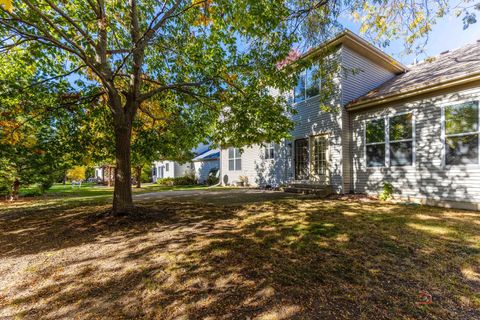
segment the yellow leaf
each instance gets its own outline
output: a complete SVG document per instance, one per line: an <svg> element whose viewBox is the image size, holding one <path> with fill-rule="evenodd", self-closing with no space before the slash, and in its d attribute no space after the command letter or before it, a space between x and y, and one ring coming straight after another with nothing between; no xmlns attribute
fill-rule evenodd
<svg viewBox="0 0 480 320"><path fill-rule="evenodd" d="M12 0L0 0L0 5L3 5L4 9L9 12L12 12L13 10L13 5Z"/></svg>

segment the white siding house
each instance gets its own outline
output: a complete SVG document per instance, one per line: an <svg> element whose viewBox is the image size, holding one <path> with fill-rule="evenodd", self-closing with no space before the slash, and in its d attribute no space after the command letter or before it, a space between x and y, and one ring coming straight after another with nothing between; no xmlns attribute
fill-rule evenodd
<svg viewBox="0 0 480 320"><path fill-rule="evenodd" d="M158 161L154 162L154 165L152 171L152 178L155 183L158 179L167 178L174 178L184 176L187 171L191 170L191 163L186 163L182 164L174 161L164 160L166 161Z"/></svg>

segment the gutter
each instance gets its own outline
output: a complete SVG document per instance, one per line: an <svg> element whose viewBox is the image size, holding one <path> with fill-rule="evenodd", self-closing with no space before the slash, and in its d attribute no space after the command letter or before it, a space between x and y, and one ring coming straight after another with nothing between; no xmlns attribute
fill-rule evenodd
<svg viewBox="0 0 480 320"><path fill-rule="evenodd" d="M362 102L354 103L347 107L347 111L355 111L370 107L376 106L382 104L387 103L406 98L419 95L428 93L439 90L473 82L480 80L480 72L472 74L452 79L442 82L431 84L424 87L418 88L413 88L409 91L397 93L392 95L386 95Z"/></svg>
<svg viewBox="0 0 480 320"><path fill-rule="evenodd" d="M378 48L354 33L347 28L332 39L329 40L302 55L288 66L294 70L301 61L311 58L323 50L327 50L331 47L341 44L343 44L351 48L356 52L360 48L376 56L378 60L376 63L382 65L383 62L385 68L397 74L402 73L408 70L408 68ZM365 55L364 51L363 55Z"/></svg>

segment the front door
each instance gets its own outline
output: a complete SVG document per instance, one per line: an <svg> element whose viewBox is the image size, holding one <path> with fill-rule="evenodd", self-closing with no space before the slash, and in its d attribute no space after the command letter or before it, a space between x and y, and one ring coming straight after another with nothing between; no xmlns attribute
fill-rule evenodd
<svg viewBox="0 0 480 320"><path fill-rule="evenodd" d="M328 139L327 135L320 135L316 136L312 136L310 139L310 176L311 180L322 183L326 183L328 179Z"/></svg>
<svg viewBox="0 0 480 320"><path fill-rule="evenodd" d="M299 139L294 141L294 150L295 172L295 180L309 180L309 158L308 139Z"/></svg>

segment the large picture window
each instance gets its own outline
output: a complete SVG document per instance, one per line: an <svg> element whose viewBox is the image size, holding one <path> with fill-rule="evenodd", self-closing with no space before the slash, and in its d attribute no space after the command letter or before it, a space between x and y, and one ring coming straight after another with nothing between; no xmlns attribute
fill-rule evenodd
<svg viewBox="0 0 480 320"><path fill-rule="evenodd" d="M307 99L318 95L320 91L320 81L319 76L318 67L315 66L301 72L296 86L294 90L294 101L295 103L303 101Z"/></svg>
<svg viewBox="0 0 480 320"><path fill-rule="evenodd" d="M445 107L445 165L479 164L479 140L480 136L479 121L479 105L478 101L464 103Z"/></svg>
<svg viewBox="0 0 480 320"><path fill-rule="evenodd" d="M385 131L385 121L382 117L382 119L372 120L367 122L366 127L366 161L368 167L381 167L385 166L385 152L386 148Z"/></svg>
<svg viewBox="0 0 480 320"><path fill-rule="evenodd" d="M366 138L366 159L367 167L402 166L409 166L413 165L414 159L414 118L412 112L368 121L366 125L365 140Z"/></svg>
<svg viewBox="0 0 480 320"><path fill-rule="evenodd" d="M231 147L231 148L228 149L229 169L231 171L237 171L241 170L241 154L239 149Z"/></svg>

